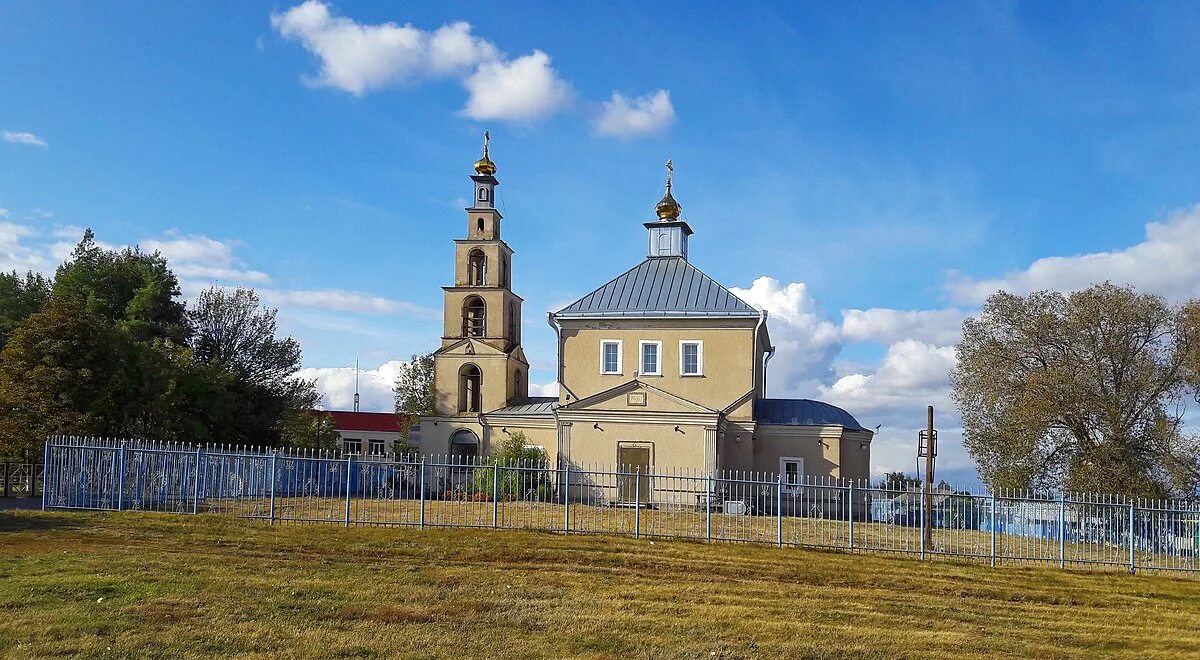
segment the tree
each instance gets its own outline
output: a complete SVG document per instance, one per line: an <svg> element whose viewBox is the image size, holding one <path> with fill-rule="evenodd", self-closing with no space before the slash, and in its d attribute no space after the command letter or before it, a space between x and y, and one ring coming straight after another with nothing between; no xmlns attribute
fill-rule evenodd
<svg viewBox="0 0 1200 660"><path fill-rule="evenodd" d="M113 434L121 430L122 406L129 406L128 361L130 347L118 331L76 297L54 297L42 310L29 316L12 335L0 357L0 442L9 458L26 460L39 454L45 436L57 434Z"/></svg>
<svg viewBox="0 0 1200 660"><path fill-rule="evenodd" d="M0 349L1 351L11 335L24 320L44 307L50 296L50 281L41 275L29 272L23 278L14 271L10 273L0 273Z"/></svg>
<svg viewBox="0 0 1200 660"><path fill-rule="evenodd" d="M1054 292L1037 292L1024 297L1002 292L989 297L979 317L966 319L958 349L959 363L952 375L955 400L964 421L964 442L983 478L992 488L1053 488L1110 492L1153 497L1194 491L1200 480L1200 454L1196 438L1186 437L1181 420L1186 399L1195 398L1200 345L1200 301L1172 307L1161 297L1106 283L1067 296Z"/></svg>
<svg viewBox="0 0 1200 660"><path fill-rule="evenodd" d="M73 295L85 300L89 309L130 332L134 339L141 341L163 339L182 345L190 335L176 275L167 267L166 259L160 253L146 254L136 247L113 250L106 249L96 244L93 232L89 228L68 259L57 269L53 286L54 296Z"/></svg>
<svg viewBox="0 0 1200 660"><path fill-rule="evenodd" d="M413 354L410 361L401 371L394 385L395 411L398 416L401 429L400 443L396 453L405 453L409 451L409 435L416 417L422 415L430 415L434 413L434 395L433 378L434 360L433 353Z"/></svg>
<svg viewBox="0 0 1200 660"><path fill-rule="evenodd" d="M332 415L323 412L307 410L294 410L287 413L283 416L281 437L284 445L293 448L298 448L324 450L333 450L337 448L341 437L337 430Z"/></svg>
<svg viewBox="0 0 1200 660"><path fill-rule="evenodd" d="M225 370L232 376L229 388L235 402L232 414L222 420L213 420L213 434L223 442L276 445L284 441L287 417L298 412L311 410L319 398L314 383L295 377L301 366L301 353L299 343L292 337L277 339L277 310L262 306L258 296L253 290L241 288L231 291L213 287L201 293L188 316L193 331L192 346L193 356L198 362Z"/></svg>
<svg viewBox="0 0 1200 660"><path fill-rule="evenodd" d="M918 478L908 476L901 471L886 472L881 481L881 487L887 490L902 491L913 489L919 486L921 482Z"/></svg>

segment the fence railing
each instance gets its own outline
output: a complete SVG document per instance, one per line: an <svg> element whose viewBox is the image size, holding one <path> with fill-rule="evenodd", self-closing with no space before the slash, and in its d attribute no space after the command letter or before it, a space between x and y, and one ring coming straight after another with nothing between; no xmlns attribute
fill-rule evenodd
<svg viewBox="0 0 1200 660"><path fill-rule="evenodd" d="M44 508L224 513L282 524L316 523L432 527L511 528L828 548L848 551L904 554L925 559L954 558L998 564L1032 564L1200 575L1200 508L1195 501L1138 501L1093 494L982 493L941 488L926 496L917 490L855 481L807 477L792 483L776 474L726 471L713 474L571 464L552 465L544 460L494 463L488 458L343 455L337 452L289 451L242 447L191 447L60 437L47 443ZM924 528L928 508L931 529Z"/></svg>
<svg viewBox="0 0 1200 660"><path fill-rule="evenodd" d="M38 497L41 491L42 485L43 465L25 462L0 462L0 496L7 498L12 497Z"/></svg>

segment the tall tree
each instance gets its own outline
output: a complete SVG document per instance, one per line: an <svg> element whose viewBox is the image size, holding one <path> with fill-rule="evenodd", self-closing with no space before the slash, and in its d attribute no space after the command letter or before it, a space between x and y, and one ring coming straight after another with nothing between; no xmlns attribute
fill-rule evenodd
<svg viewBox="0 0 1200 660"><path fill-rule="evenodd" d="M50 282L44 276L30 272L23 277L15 271L9 273L0 273L0 350L2 350L9 337L24 320L44 306L50 297Z"/></svg>
<svg viewBox="0 0 1200 660"><path fill-rule="evenodd" d="M394 385L395 411L398 417L401 430L401 442L397 453L409 453L409 436L416 417L422 415L431 415L434 411L434 397L433 380L434 358L432 353L414 354L409 362L399 374Z"/></svg>
<svg viewBox="0 0 1200 660"><path fill-rule="evenodd" d="M1002 292L989 297L979 317L965 320L953 379L954 397L964 421L964 442L985 481L994 487L1046 487L1123 493L1133 496L1157 496L1194 491L1200 480L1200 463L1197 439L1186 435L1181 419L1185 401L1196 396L1197 352L1200 346L1200 302L1171 306L1161 297L1106 283L1067 296L1054 292L1037 292L1024 297Z"/></svg>
<svg viewBox="0 0 1200 660"><path fill-rule="evenodd" d="M295 377L301 366L301 353L299 343L291 337L277 338L277 310L264 307L253 290L241 288L231 291L213 287L201 293L188 317L194 333L192 347L194 360L229 371L232 378L230 387L238 409L212 430L222 441L277 445L283 442L284 419L288 414L313 408L319 398L314 383Z"/></svg>
<svg viewBox="0 0 1200 660"><path fill-rule="evenodd" d="M164 339L177 344L183 344L189 335L183 303L179 301L180 292L177 278L167 265L166 259L159 253L146 254L136 247L112 250L97 245L93 232L88 229L67 260L57 270L53 287L54 295L75 295L86 301L89 309L114 323L127 329L134 338L141 341Z"/></svg>

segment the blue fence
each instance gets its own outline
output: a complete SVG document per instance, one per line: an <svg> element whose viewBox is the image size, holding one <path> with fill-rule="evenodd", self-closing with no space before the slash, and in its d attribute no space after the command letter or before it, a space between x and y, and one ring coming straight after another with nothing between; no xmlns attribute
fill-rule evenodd
<svg viewBox="0 0 1200 660"><path fill-rule="evenodd" d="M684 539L765 543L911 555L924 559L955 558L999 564L1055 564L1059 566L1200 575L1200 508L1195 501L1137 501L1095 494L976 493L942 488L930 494L855 481L809 478L793 483L776 474L737 472L642 471L575 464L550 465L544 460L496 465L475 457L356 456L330 452L293 452L247 447L194 447L86 438L54 438L46 443L43 508L228 514L278 523L516 528L575 533L603 533Z"/></svg>

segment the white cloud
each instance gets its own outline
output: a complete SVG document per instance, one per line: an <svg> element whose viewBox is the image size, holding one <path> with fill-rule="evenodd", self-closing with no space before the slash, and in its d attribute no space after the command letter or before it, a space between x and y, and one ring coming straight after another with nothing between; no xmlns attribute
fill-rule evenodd
<svg viewBox="0 0 1200 660"><path fill-rule="evenodd" d="M472 35L470 23L460 21L442 27L432 33L428 45L428 56L430 71L440 75L454 75L468 70L482 62L491 62L500 59L501 55L495 46L486 40Z"/></svg>
<svg viewBox="0 0 1200 660"><path fill-rule="evenodd" d="M5 130L2 134L3 140L10 143L19 144L42 147L48 147L47 143L36 135L29 132L13 131Z"/></svg>
<svg viewBox="0 0 1200 660"><path fill-rule="evenodd" d="M809 293L807 285L803 283L790 283L784 287L777 279L763 276L756 279L749 289L731 288L732 292L754 307L768 310L768 328L777 351L769 366L769 378L772 392L794 396L811 396L814 386L832 377L831 362L841 349L840 329L827 319Z"/></svg>
<svg viewBox="0 0 1200 660"><path fill-rule="evenodd" d="M270 277L263 272L247 269L233 254L235 243L221 241L201 235L179 235L169 231L164 239L145 240L140 246L148 251L161 253L168 261L172 269L181 279L211 282L219 280L231 283L264 283L270 281Z"/></svg>
<svg viewBox="0 0 1200 660"><path fill-rule="evenodd" d="M854 341L871 341L888 344L909 338L940 345L956 344L961 334L961 324L966 315L964 311L956 309L928 310L900 310L881 308L872 308L866 310L850 309L841 311L843 316L841 331L844 339Z"/></svg>
<svg viewBox="0 0 1200 660"><path fill-rule="evenodd" d="M391 360L373 369L365 369L358 372L358 387L360 395L360 410L374 412L389 412L394 410L394 400L393 387L396 379L409 365L407 361ZM352 410L356 376L354 367L333 367L329 368L307 368L299 370L297 377L306 380L314 380L318 391L322 396L320 404L323 408L333 410Z"/></svg>
<svg viewBox="0 0 1200 660"><path fill-rule="evenodd" d="M37 234L34 228L9 222L0 222L0 272L16 271L21 272L32 270L36 272L44 271L49 265L43 252L24 244L24 240Z"/></svg>
<svg viewBox="0 0 1200 660"><path fill-rule="evenodd" d="M461 114L477 120L496 120L528 121L552 114L570 104L572 93L570 85L560 79L550 64L550 57L539 50L511 61L484 62L463 83L470 94Z"/></svg>
<svg viewBox="0 0 1200 660"><path fill-rule="evenodd" d="M992 293L1001 290L1019 294L1048 289L1067 292L1082 289L1099 282L1110 281L1116 284L1127 284L1174 299L1200 296L1200 205L1171 212L1165 221L1146 223L1145 240L1125 249L1066 257L1056 256L1039 259L1023 270L1010 273L1001 278L977 280L960 273L951 273L946 288L952 299L963 303L980 304Z"/></svg>
<svg viewBox="0 0 1200 660"><path fill-rule="evenodd" d="M558 397L560 393L560 384L556 381L544 384L529 383L529 392L530 396L539 397Z"/></svg>
<svg viewBox="0 0 1200 660"><path fill-rule="evenodd" d="M640 137L659 134L675 122L676 116L668 90L661 90L631 100L614 91L610 100L603 103L602 111L595 123L595 129L598 135L622 138Z"/></svg>
<svg viewBox="0 0 1200 660"><path fill-rule="evenodd" d="M4 208L0 207L0 218L7 217L9 214L9 210Z"/></svg>

